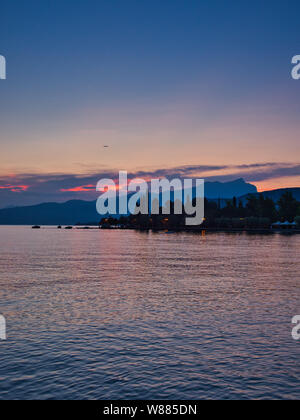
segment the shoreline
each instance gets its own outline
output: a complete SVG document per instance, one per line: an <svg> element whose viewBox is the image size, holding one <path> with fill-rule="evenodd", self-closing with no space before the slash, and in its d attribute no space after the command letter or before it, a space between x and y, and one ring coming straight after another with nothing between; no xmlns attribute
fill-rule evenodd
<svg viewBox="0 0 300 420"><path fill-rule="evenodd" d="M58 229L57 225L36 225L43 229L48 228L58 230L126 230L133 230L143 232L147 232L151 231L155 233L157 232L174 233L178 233L182 232L189 233L219 233L245 233L268 234L273 234L277 233L284 234L300 234L300 229L290 229L258 228L229 228L198 227L188 228L188 227L176 229L168 228L156 228L158 229L124 226L125 227L118 226L104 227L100 227L92 225L84 225L80 226L72 225L62 225L61 229ZM0 225L0 227L27 227L31 229L35 229L35 226L29 225Z"/></svg>
<svg viewBox="0 0 300 420"><path fill-rule="evenodd" d="M244 229L234 228L203 228L197 229L193 228L189 229L152 229L144 229L128 228L131 230L145 231L162 232L172 232L177 233L182 232L203 233L201 232L214 233L251 233L264 234L285 233L289 234L291 233L300 234L300 229L263 229L259 228L255 229L248 229L242 228Z"/></svg>

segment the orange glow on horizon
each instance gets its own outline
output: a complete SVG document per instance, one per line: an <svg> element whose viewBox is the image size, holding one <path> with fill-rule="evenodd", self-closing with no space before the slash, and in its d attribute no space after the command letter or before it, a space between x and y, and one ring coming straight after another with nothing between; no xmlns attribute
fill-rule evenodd
<svg viewBox="0 0 300 420"><path fill-rule="evenodd" d="M289 188L299 188L299 177L284 177L282 178L275 178L258 182L250 182L251 184L256 186L259 193L260 192L275 190Z"/></svg>

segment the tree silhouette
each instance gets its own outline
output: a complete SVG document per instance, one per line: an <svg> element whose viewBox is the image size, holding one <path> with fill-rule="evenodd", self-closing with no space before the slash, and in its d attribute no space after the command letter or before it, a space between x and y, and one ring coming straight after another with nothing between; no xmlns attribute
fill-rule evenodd
<svg viewBox="0 0 300 420"><path fill-rule="evenodd" d="M279 214L281 218L290 221L288 222L293 222L294 219L297 213L299 203L297 201L293 196L291 192L287 191L282 196L278 202L279 210Z"/></svg>

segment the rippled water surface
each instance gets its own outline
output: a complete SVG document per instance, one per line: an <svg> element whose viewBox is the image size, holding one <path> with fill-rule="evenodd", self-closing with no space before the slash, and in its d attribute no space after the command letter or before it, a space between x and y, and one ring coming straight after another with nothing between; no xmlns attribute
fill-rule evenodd
<svg viewBox="0 0 300 420"><path fill-rule="evenodd" d="M59 230L48 228L34 231L27 227L0 227L0 312L7 320L7 341L0 341L0 399L186 399L219 398L300 398L300 342L291 338L291 317L300 313L299 294L300 250L300 235L207 234L206 238L193 234L138 233L133 231Z"/></svg>

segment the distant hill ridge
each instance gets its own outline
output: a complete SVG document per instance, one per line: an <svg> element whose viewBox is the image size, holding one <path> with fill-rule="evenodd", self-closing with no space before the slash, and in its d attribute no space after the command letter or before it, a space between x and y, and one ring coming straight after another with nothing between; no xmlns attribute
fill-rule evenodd
<svg viewBox="0 0 300 420"><path fill-rule="evenodd" d="M284 189L279 189L268 191L266 191L258 193L253 194L257 196L262 195L267 198L271 198L274 202L277 202L285 192L289 191L293 195L296 200L300 202L300 188L282 188ZM245 195L240 197L241 201L243 202L247 201L247 197L250 195L248 194Z"/></svg>
<svg viewBox="0 0 300 420"><path fill-rule="evenodd" d="M101 217L96 210L95 201L72 200L64 203L45 203L31 206L8 208L0 210L0 225L73 225L77 223L88 223L100 221ZM249 194L254 195L262 194L273 199L274 201L278 201L282 194L289 190L299 202L300 200L300 188L292 188L269 191L258 193L256 187L246 183L243 179L228 183L206 183L206 198L218 200L220 198L229 199L234 196L238 197L245 202ZM219 186L226 186L221 190Z"/></svg>

